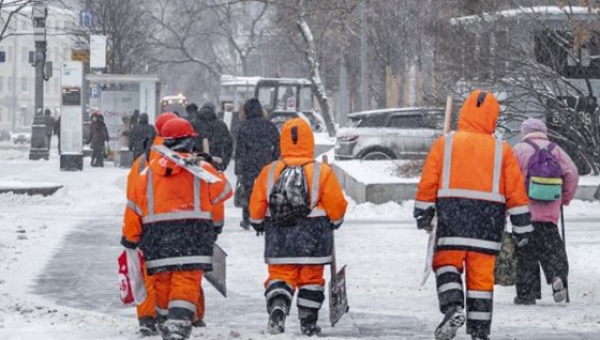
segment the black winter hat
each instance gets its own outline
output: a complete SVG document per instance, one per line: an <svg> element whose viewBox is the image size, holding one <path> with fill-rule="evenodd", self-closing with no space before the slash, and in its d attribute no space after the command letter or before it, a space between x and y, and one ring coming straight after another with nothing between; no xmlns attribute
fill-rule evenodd
<svg viewBox="0 0 600 340"><path fill-rule="evenodd" d="M248 100L247 101L244 106L244 110L247 118L263 117L263 108L260 102L257 98L252 98Z"/></svg>
<svg viewBox="0 0 600 340"><path fill-rule="evenodd" d="M198 106L194 103L189 103L185 108L186 112L189 113L198 111Z"/></svg>

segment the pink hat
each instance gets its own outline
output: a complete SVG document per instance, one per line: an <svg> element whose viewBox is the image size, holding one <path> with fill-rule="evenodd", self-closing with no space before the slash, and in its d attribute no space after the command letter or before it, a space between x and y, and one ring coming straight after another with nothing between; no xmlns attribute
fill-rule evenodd
<svg viewBox="0 0 600 340"><path fill-rule="evenodd" d="M547 133L547 128L544 122L541 120L534 118L529 118L523 122L521 126L521 131L522 135L526 135L535 132L541 132L545 134Z"/></svg>

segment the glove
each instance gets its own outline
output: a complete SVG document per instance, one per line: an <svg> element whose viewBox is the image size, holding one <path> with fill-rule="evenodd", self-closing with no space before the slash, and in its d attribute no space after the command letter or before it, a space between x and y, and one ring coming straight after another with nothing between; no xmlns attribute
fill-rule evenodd
<svg viewBox="0 0 600 340"><path fill-rule="evenodd" d="M432 222L434 218L435 214L435 207L431 206L418 215L415 216L417 224L418 229L423 230L423 229L429 231L432 229Z"/></svg>
<svg viewBox="0 0 600 340"><path fill-rule="evenodd" d="M214 227L214 231L216 235L220 235L222 233L223 229L223 227Z"/></svg>
<svg viewBox="0 0 600 340"><path fill-rule="evenodd" d="M338 230L341 226L341 224L336 224L330 223L330 226L332 230Z"/></svg>
<svg viewBox="0 0 600 340"><path fill-rule="evenodd" d="M202 152L198 154L198 157L203 158L206 162L211 163L212 163L213 159L211 155L205 152Z"/></svg>
<svg viewBox="0 0 600 340"><path fill-rule="evenodd" d="M263 234L264 234L265 229L264 227L264 223L254 224L256 223L251 223L253 229L256 231L258 237L259 236Z"/></svg>

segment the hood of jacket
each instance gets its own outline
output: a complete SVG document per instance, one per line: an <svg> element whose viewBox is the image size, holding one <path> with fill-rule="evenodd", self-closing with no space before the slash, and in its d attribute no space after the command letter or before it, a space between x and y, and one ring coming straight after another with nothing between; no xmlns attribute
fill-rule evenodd
<svg viewBox="0 0 600 340"><path fill-rule="evenodd" d="M314 159L314 149L315 147L314 136L310 125L300 118L295 118L286 122L283 127L281 132L280 141L281 154L284 161L296 159L310 160Z"/></svg>
<svg viewBox="0 0 600 340"><path fill-rule="evenodd" d="M202 120L216 120L217 118L216 112L215 109L215 105L211 103L207 103L209 104L206 104L199 110L198 115L199 119Z"/></svg>
<svg viewBox="0 0 600 340"><path fill-rule="evenodd" d="M149 119L148 114L144 113L142 113L139 117L139 124L147 124L149 123Z"/></svg>
<svg viewBox="0 0 600 340"><path fill-rule="evenodd" d="M471 93L464 103L460 111L458 130L463 131L490 134L492 134L495 130L500 111L500 107L496 99L493 94L479 90L476 90Z"/></svg>

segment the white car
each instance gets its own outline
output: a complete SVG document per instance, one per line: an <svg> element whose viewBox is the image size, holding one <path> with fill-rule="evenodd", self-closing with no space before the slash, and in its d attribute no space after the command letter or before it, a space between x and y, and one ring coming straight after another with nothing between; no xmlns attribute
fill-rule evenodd
<svg viewBox="0 0 600 340"><path fill-rule="evenodd" d="M422 159L426 157L432 144L442 133L444 110L440 108L397 108L353 113L348 116L350 123L348 127L337 132L336 144L334 153L336 160L360 159L365 160L406 159Z"/></svg>
<svg viewBox="0 0 600 340"><path fill-rule="evenodd" d="M23 144L32 142L31 141L31 137L32 133L31 126L28 126L24 127L20 127L11 132L11 141L15 144L23 143Z"/></svg>

